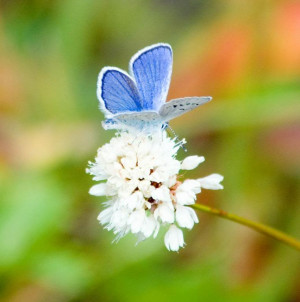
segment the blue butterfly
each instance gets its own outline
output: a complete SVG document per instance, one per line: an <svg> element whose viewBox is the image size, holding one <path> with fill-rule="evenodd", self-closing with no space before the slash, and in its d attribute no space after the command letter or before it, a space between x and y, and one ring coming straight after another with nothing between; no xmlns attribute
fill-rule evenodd
<svg viewBox="0 0 300 302"><path fill-rule="evenodd" d="M105 115L106 119L102 124L105 129L119 129L124 130L133 129L151 131L166 127L170 120L192 110L197 107L211 100L211 97L190 97L174 99L168 102L166 100L171 78L173 57L171 45L162 43L158 43L145 48L136 53L131 59L129 65L130 75L118 68L114 67L104 67L99 74L97 85L97 96L100 102L100 109Z"/></svg>

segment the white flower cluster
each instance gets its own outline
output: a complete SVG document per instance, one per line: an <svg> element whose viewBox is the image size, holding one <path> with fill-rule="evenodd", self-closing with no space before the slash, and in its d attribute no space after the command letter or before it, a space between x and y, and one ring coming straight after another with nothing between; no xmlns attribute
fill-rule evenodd
<svg viewBox="0 0 300 302"><path fill-rule="evenodd" d="M196 194L200 193L201 188L218 190L223 188L220 183L223 179L222 175L214 174L195 180L188 179L182 182L178 181L178 174L180 170L190 170L195 168L204 161L204 157L194 156L186 157L182 162L175 158L180 145L168 137L165 132L160 132L150 136L145 134L135 135L125 132L121 132L108 143L99 148L95 163L90 163L87 172L93 175L93 179L101 182L93 186L89 193L96 196L108 196L109 200L105 202L106 208L99 214L98 219L105 228L114 232L118 239L124 236L130 232L137 235L139 241L151 236L156 237L161 226L165 225L169 226L164 241L168 250L176 251L185 244L181 228L191 229L198 219L194 210L188 206L196 202Z"/></svg>

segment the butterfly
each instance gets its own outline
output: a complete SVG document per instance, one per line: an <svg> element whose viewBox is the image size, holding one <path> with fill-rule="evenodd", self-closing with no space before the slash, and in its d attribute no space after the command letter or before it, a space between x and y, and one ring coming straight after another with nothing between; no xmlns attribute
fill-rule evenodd
<svg viewBox="0 0 300 302"><path fill-rule="evenodd" d="M202 97L191 97L179 98L166 102L168 92L171 78L173 58L172 48L169 44L159 43L144 48L136 53L131 59L129 63L129 68L130 74L116 67L104 67L100 72L97 83L97 94L100 104L100 109L104 114L106 118L102 125L105 129L117 129L124 130L135 129L141 131L145 130L150 132L167 126L169 121L185 113L190 111L211 100L212 98L208 96Z"/></svg>

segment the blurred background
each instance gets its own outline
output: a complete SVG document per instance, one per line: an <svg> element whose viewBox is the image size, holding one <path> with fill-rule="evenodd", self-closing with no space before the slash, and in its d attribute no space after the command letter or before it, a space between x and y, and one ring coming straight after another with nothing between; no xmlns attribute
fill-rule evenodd
<svg viewBox="0 0 300 302"><path fill-rule="evenodd" d="M104 65L117 66L126 70L131 56L141 48L159 42L171 43L174 53L173 75L168 100L174 97L212 95L214 101L170 123L177 135L187 139L188 155L205 155L206 161L194 172L187 173L186 177L200 177L215 172L225 175L223 191L204 192L199 195L198 202L217 207L272 226L300 239L300 189L299 184L300 156L300 1L198 0L84 0L0 0L0 189L0 300L13 302L66 301L265 301L300 301L300 253L242 226L199 212L200 223L185 235L187 246L178 253L167 252L161 236L158 240L149 239L135 247L135 239L129 236L112 245L113 235L103 229L96 220L104 199L88 196L88 190L93 184L91 177L85 173L87 162L94 159L98 147L109 141L114 132L103 130L101 126L102 115L96 97L96 82L99 71Z"/></svg>

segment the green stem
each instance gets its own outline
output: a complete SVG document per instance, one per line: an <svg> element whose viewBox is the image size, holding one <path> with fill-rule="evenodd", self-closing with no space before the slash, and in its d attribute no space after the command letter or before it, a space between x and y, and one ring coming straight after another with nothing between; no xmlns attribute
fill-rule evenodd
<svg viewBox="0 0 300 302"><path fill-rule="evenodd" d="M200 204L195 204L190 206L193 208L213 215L215 215L225 219L230 220L251 228L259 232L277 240L290 246L295 249L300 251L300 242L294 238L282 232L270 227L238 216L218 209L212 208L206 205Z"/></svg>

